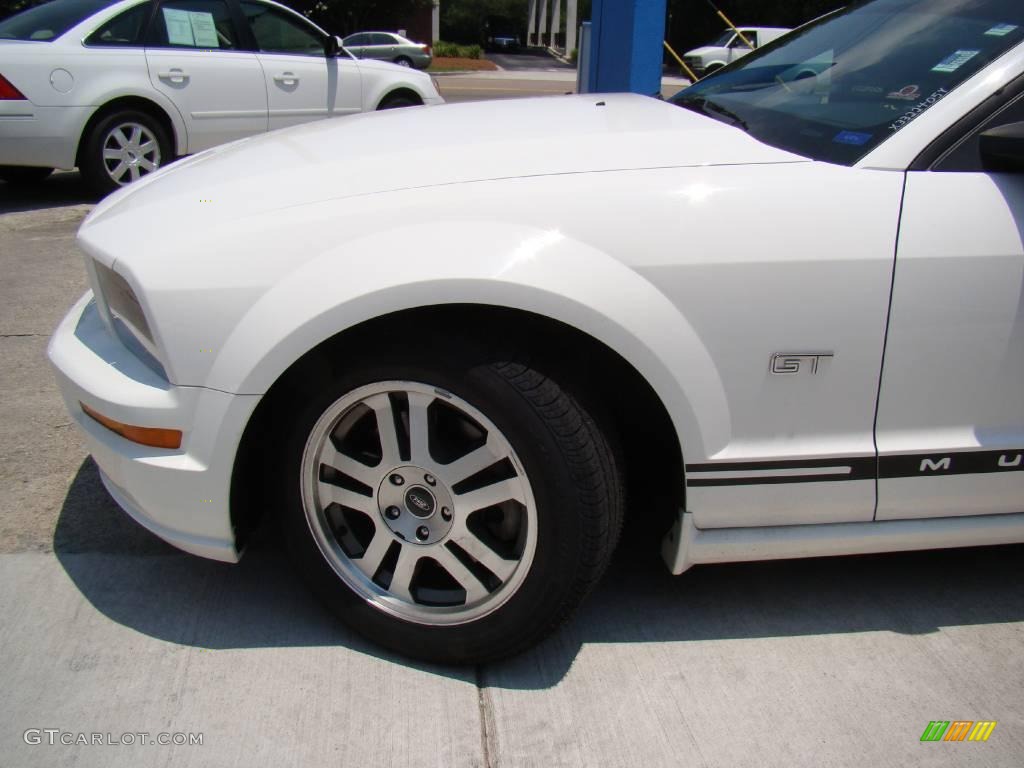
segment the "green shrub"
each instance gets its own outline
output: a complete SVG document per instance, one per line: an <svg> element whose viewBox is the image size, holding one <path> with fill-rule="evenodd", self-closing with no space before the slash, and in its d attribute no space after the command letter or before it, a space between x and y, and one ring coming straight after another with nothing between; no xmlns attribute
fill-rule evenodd
<svg viewBox="0 0 1024 768"><path fill-rule="evenodd" d="M432 52L435 57L446 58L462 58L477 59L481 58L482 51L480 45L461 45L439 40L434 43L432 48Z"/></svg>

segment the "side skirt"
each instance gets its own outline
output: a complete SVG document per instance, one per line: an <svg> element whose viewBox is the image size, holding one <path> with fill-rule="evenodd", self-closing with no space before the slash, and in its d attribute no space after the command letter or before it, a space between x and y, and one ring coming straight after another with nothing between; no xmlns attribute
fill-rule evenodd
<svg viewBox="0 0 1024 768"><path fill-rule="evenodd" d="M1024 513L906 520L740 528L700 529L694 524L692 513L680 510L676 521L662 542L662 556L672 573L677 575L698 564L861 554L1017 543L1024 543Z"/></svg>

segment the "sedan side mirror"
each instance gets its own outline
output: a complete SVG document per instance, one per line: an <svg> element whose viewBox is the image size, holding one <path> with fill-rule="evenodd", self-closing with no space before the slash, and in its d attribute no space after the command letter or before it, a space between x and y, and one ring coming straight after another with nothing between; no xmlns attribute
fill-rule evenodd
<svg viewBox="0 0 1024 768"><path fill-rule="evenodd" d="M979 148L983 167L988 171L995 172L1011 172L1015 173L1024 172L1024 122L1003 125L989 129L979 135Z"/></svg>
<svg viewBox="0 0 1024 768"><path fill-rule="evenodd" d="M341 39L337 36L331 35L325 41L325 53L326 57L331 58L336 57L344 51L344 48Z"/></svg>

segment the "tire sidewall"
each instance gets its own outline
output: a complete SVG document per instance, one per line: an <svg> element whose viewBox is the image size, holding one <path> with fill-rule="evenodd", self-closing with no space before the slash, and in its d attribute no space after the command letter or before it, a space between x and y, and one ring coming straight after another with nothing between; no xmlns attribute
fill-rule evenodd
<svg viewBox="0 0 1024 768"><path fill-rule="evenodd" d="M318 596L357 630L390 649L428 659L455 662L505 656L542 635L559 620L580 590L575 581L587 555L577 534L582 521L574 513L578 506L571 479L557 442L533 407L490 365L475 364L433 365L421 359L402 362L382 360L359 371L338 376L302 409L285 444L286 507L284 511L284 531L289 553ZM342 581L325 559L311 533L302 502L301 458L312 428L323 412L341 397L360 386L386 380L413 381L445 389L478 409L503 433L516 452L530 482L537 511L537 543L529 572L514 594L492 612L465 625L433 626L412 623L385 613L365 601Z"/></svg>

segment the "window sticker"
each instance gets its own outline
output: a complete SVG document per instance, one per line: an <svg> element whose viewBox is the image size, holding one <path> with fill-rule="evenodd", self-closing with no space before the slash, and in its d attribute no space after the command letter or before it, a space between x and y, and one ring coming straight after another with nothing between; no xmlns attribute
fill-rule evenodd
<svg viewBox="0 0 1024 768"><path fill-rule="evenodd" d="M888 99L912 101L915 101L920 98L920 89L918 85L914 84L912 85L908 85L896 91L888 93L886 97Z"/></svg>
<svg viewBox="0 0 1024 768"><path fill-rule="evenodd" d="M938 64L933 67L931 71L942 73L953 73L971 59L981 52L978 50L958 50L951 54Z"/></svg>
<svg viewBox="0 0 1024 768"><path fill-rule="evenodd" d="M166 8L162 8L169 44L194 46L195 45L188 11Z"/></svg>
<svg viewBox="0 0 1024 768"><path fill-rule="evenodd" d="M1000 37L1006 36L1017 29L1018 25L1008 24L999 24L986 31L985 35L989 36Z"/></svg>
<svg viewBox="0 0 1024 768"><path fill-rule="evenodd" d="M163 11L169 44L206 48L220 48L217 32L212 13L206 12L192 12L178 9L162 8Z"/></svg>
<svg viewBox="0 0 1024 768"><path fill-rule="evenodd" d="M189 12L189 17L196 46L206 48L218 48L219 44L216 27L214 21L213 14L208 12Z"/></svg>
<svg viewBox="0 0 1024 768"><path fill-rule="evenodd" d="M865 144L871 139L873 134L843 130L832 139L834 143L844 144L848 145L861 146Z"/></svg>

